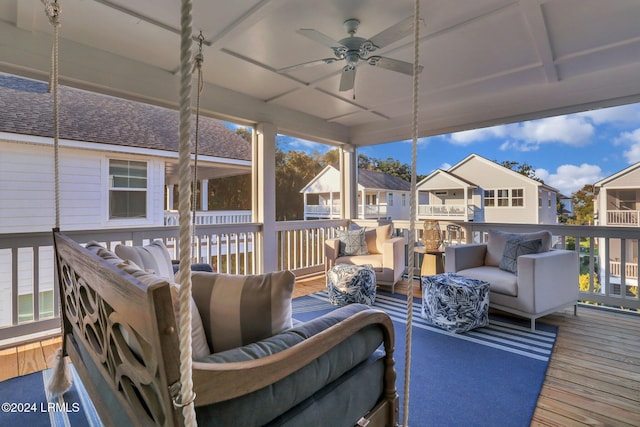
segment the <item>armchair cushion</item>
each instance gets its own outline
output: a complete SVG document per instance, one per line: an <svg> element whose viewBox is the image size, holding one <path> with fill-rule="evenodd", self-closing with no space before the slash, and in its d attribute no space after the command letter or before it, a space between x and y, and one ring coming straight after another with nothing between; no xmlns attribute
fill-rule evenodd
<svg viewBox="0 0 640 427"><path fill-rule="evenodd" d="M500 269L516 274L518 273L517 265L517 258L522 255L535 254L540 252L542 247L542 239L527 240L523 240L523 237L519 236L512 236L507 239L502 258L499 265Z"/></svg>
<svg viewBox="0 0 640 427"><path fill-rule="evenodd" d="M210 349L215 353L249 344L272 336L292 327L291 302L296 277L289 270L261 275L242 276L203 272L193 272L192 277L192 294L201 315L205 332Z"/></svg>
<svg viewBox="0 0 640 427"><path fill-rule="evenodd" d="M342 230L337 233L337 237L339 241L339 256L367 255L369 253L367 247L364 231L364 229L358 229L356 230Z"/></svg>
<svg viewBox="0 0 640 427"><path fill-rule="evenodd" d="M385 225L373 228L365 228L365 237L367 248L369 254L379 254L383 252L383 245L385 241L391 239L393 229L392 224Z"/></svg>

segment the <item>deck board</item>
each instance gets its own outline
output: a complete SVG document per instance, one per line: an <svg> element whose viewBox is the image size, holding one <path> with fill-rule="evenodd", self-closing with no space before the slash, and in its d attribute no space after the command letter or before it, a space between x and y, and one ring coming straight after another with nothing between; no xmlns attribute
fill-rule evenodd
<svg viewBox="0 0 640 427"><path fill-rule="evenodd" d="M559 326L558 335L531 425L536 427L553 426L640 426L640 317L616 312L611 312L580 307L575 317L572 310L567 310L542 318L542 322ZM44 369L48 358L60 345L60 338L55 338L22 346L0 350L0 380ZM317 276L297 279L293 297L296 297L323 290L325 286L325 276ZM396 285L396 292L407 294L407 283L401 282ZM420 285L414 282L414 296L420 296Z"/></svg>

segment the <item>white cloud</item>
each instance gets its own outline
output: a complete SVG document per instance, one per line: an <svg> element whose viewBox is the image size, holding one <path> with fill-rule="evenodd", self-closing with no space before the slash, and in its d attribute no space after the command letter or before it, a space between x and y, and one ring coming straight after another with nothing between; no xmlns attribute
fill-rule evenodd
<svg viewBox="0 0 640 427"><path fill-rule="evenodd" d="M583 163L579 166L567 164L561 166L556 169L555 173L551 173L545 169L537 169L534 174L541 179L547 184L557 189L563 194L567 196L589 184L595 183L603 178L602 169L598 166Z"/></svg>
<svg viewBox="0 0 640 427"><path fill-rule="evenodd" d="M495 127L475 129L453 133L450 136L450 142L455 145L466 146L473 143L493 138L501 138L507 135L506 126L500 125Z"/></svg>
<svg viewBox="0 0 640 427"><path fill-rule="evenodd" d="M609 123L618 123L622 124L635 123L640 119L640 105L634 104L626 105L589 111L576 114L576 116L586 117L591 120L594 124L599 125Z"/></svg>
<svg viewBox="0 0 640 427"><path fill-rule="evenodd" d="M621 145L628 147L623 153L623 155L629 164L637 163L640 159L640 128L629 132L625 132L621 133L618 137L614 139L613 143L618 146Z"/></svg>
<svg viewBox="0 0 640 427"><path fill-rule="evenodd" d="M441 164L441 167L440 165L439 169L446 170L450 169L452 165L448 163L444 162L446 163Z"/></svg>

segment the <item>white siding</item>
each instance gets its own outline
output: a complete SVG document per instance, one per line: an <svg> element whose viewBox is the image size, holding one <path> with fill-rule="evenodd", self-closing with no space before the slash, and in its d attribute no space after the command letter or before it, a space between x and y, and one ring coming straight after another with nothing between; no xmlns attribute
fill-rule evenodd
<svg viewBox="0 0 640 427"><path fill-rule="evenodd" d="M65 148L60 150L61 229L65 230L148 225L162 225L164 208L164 161L143 156L99 152ZM55 224L53 149L48 146L12 143L0 140L0 233L49 231ZM109 158L118 158L142 161L148 161L148 195L147 201L148 219L108 221L108 162Z"/></svg>

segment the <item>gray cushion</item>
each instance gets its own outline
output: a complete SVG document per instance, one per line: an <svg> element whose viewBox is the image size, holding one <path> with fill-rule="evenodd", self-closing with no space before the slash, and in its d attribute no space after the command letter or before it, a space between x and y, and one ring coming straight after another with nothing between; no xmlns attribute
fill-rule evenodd
<svg viewBox="0 0 640 427"><path fill-rule="evenodd" d="M368 254L368 250L365 235L365 229L358 229L356 230L342 230L337 233L337 237L339 240L339 256L366 255Z"/></svg>
<svg viewBox="0 0 640 427"><path fill-rule="evenodd" d="M522 236L523 240L542 239L542 247L540 252L545 252L551 249L552 234L548 231L542 231L530 233L511 233L495 230L489 230L488 234L487 251L485 258L485 265L498 267L503 255L506 242L509 237L516 236Z"/></svg>
<svg viewBox="0 0 640 427"><path fill-rule="evenodd" d="M158 276L165 278L170 281L174 281L174 275L172 263L170 255L164 243L160 240L155 240L149 244L144 246L137 246L117 245L115 248L115 254L121 258L130 260L145 270L149 270Z"/></svg>
<svg viewBox="0 0 640 427"><path fill-rule="evenodd" d="M192 294L201 315L209 346L214 353L238 347L267 338L292 327L291 302L296 276L288 270L260 275L232 275L202 272L192 272Z"/></svg>
<svg viewBox="0 0 640 427"><path fill-rule="evenodd" d="M506 242L503 254L499 267L500 269L517 274L517 258L522 255L533 254L539 253L541 251L542 243L542 239L527 240L523 240L523 236L513 236L508 238Z"/></svg>

